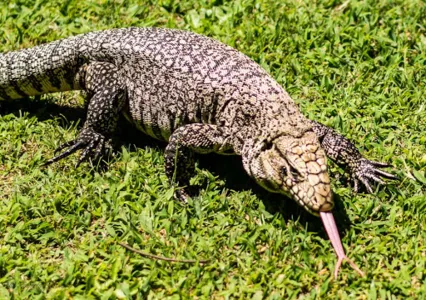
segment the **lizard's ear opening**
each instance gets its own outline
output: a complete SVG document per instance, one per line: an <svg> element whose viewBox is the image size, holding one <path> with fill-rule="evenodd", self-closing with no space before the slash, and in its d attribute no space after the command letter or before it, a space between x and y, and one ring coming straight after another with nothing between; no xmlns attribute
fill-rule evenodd
<svg viewBox="0 0 426 300"><path fill-rule="evenodd" d="M262 145L262 150L264 151L272 149L272 147L275 145L271 142L265 142L263 146Z"/></svg>

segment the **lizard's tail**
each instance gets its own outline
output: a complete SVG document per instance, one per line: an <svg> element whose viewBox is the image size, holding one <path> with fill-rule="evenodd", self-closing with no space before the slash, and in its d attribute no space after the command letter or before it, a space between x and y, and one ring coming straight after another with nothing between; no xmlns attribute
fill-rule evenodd
<svg viewBox="0 0 426 300"><path fill-rule="evenodd" d="M69 39L61 40L27 49L0 54L0 100L15 99L55 92L65 91L79 89L76 75L78 68L78 57L76 44L78 44L78 39L71 38Z"/></svg>

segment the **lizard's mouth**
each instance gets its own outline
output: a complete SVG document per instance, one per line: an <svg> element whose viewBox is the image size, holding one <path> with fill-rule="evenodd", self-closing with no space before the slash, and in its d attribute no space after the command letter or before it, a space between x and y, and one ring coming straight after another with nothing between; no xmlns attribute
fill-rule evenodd
<svg viewBox="0 0 426 300"><path fill-rule="evenodd" d="M328 202L324 203L320 208L320 212L328 212L332 210L334 206L332 203Z"/></svg>

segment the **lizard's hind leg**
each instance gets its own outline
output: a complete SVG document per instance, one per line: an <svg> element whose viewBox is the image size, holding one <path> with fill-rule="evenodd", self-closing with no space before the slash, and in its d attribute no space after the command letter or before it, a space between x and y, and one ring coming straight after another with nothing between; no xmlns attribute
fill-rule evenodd
<svg viewBox="0 0 426 300"><path fill-rule="evenodd" d="M76 168L82 162L90 158L96 160L109 149L111 149L111 139L116 129L120 112L124 106L126 99L125 86L120 73L117 67L111 63L99 62L95 62L84 65L79 73L81 85L91 97L88 101L87 118L81 131L76 139L63 144L56 149L55 152L68 148L67 150L47 161L45 165L51 164L72 154L78 150L83 149L81 156L76 165Z"/></svg>

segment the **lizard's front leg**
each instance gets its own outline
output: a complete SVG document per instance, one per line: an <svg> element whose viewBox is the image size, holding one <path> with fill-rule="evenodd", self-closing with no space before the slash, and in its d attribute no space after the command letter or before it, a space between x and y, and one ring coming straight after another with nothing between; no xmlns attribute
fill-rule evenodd
<svg viewBox="0 0 426 300"><path fill-rule="evenodd" d="M359 180L363 183L369 193L374 193L371 184L373 181L381 184L385 184L381 177L389 179L397 179L397 177L381 170L379 168L389 167L389 164L379 162L371 161L362 156L353 143L332 129L318 122L313 121L313 128L319 139L321 144L325 151L327 156L337 163L337 164L347 168L350 173L355 185L354 187L357 192L359 189Z"/></svg>
<svg viewBox="0 0 426 300"><path fill-rule="evenodd" d="M80 149L84 149L76 166L85 160L91 157L95 160L109 148L111 148L111 138L116 129L120 112L124 106L125 102L125 89L121 75L118 68L114 64L103 62L94 62L83 66L78 74L80 83L90 97L87 110L87 118L83 128L76 139L61 145L54 151L57 152L67 148L67 150L44 163L47 165L66 157Z"/></svg>
<svg viewBox="0 0 426 300"><path fill-rule="evenodd" d="M202 153L210 153L212 152L229 154L233 152L233 148L229 140L229 136L221 129L214 125L202 124L197 123L183 126L179 128L171 135L168 145L165 150L165 170L169 180L183 187L176 192L176 196L185 203L188 195L184 188L188 186L190 178L193 176L195 169L193 159L193 152Z"/></svg>

